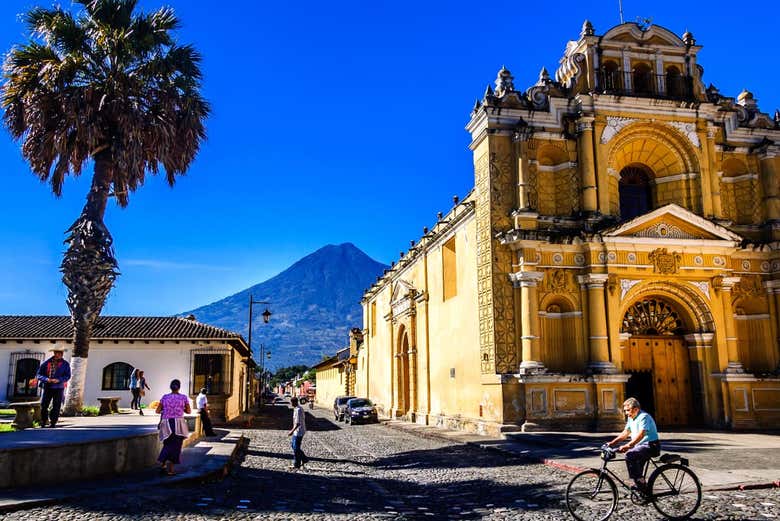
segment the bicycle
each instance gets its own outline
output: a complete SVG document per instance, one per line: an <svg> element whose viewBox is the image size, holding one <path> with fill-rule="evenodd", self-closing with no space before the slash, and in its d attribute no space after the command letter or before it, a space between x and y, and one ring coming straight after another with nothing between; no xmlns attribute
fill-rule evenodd
<svg viewBox="0 0 780 521"><path fill-rule="evenodd" d="M700 481L696 475L688 466L688 460L676 454L665 454L656 460L652 458L646 463L643 474L646 476L651 464L654 468L647 481L647 493L631 487L607 467L610 461L625 461L625 459L616 459L617 450L604 443L599 449L602 462L601 469L594 468L578 473L569 483L566 492L566 505L572 516L579 521L604 521L610 517L617 507L618 499L618 491L615 481L629 491L632 504L644 506L651 502L659 513L669 519L676 520L687 519L695 513L700 505L702 496Z"/></svg>

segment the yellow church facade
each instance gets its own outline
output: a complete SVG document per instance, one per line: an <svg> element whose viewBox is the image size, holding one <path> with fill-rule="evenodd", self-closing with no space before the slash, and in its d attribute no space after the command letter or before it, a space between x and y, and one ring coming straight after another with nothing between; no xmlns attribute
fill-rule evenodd
<svg viewBox="0 0 780 521"><path fill-rule="evenodd" d="M662 428L692 426L740 429L780 427L780 120L761 112L752 94L744 90L735 100L705 86L697 55L701 48L687 31L681 38L659 26L623 23L598 36L588 21L577 40L569 42L554 79L543 69L535 86L516 91L511 73L504 68L474 107L468 126L474 158L475 188L435 223L364 295L364 341L357 352L356 393L373 399L386 415L418 422L484 432L550 429L614 430L622 426L621 403L628 396L637 397Z"/></svg>

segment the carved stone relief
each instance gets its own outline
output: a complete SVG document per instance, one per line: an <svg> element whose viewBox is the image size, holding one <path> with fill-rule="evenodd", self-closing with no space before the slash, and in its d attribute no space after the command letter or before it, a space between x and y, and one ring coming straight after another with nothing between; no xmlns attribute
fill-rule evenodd
<svg viewBox="0 0 780 521"><path fill-rule="evenodd" d="M678 130L697 148L701 148L701 145L698 134L696 132L696 126L694 123L678 122L669 122L668 124Z"/></svg>
<svg viewBox="0 0 780 521"><path fill-rule="evenodd" d="M601 144L606 144L625 127L637 120L631 118L607 116L607 123L602 133L601 140L600 139Z"/></svg>
<svg viewBox="0 0 780 521"><path fill-rule="evenodd" d="M682 256L680 253L675 252L669 253L666 248L658 248L649 254L650 261L654 264L654 272L664 274L672 274L677 273Z"/></svg>
<svg viewBox="0 0 780 521"><path fill-rule="evenodd" d="M621 292L621 301L625 297L626 293L635 285L640 282L640 280L622 279L620 280Z"/></svg>
<svg viewBox="0 0 780 521"><path fill-rule="evenodd" d="M696 237L671 224L661 222L645 229L641 230L633 235L637 237L659 238L678 239L695 239Z"/></svg>

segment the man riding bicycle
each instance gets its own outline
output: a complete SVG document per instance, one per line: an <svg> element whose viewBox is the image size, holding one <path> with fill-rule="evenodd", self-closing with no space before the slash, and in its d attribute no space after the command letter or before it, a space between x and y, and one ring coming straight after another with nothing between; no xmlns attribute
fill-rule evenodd
<svg viewBox="0 0 780 521"><path fill-rule="evenodd" d="M611 446L630 438L628 442L618 447L618 451L626 453L626 464L629 476L633 480L636 487L640 492L645 492L647 485L643 474L644 466L648 460L660 454L660 441L655 422L649 413L642 411L639 401L635 398L627 398L623 404L623 410L627 417L626 428L607 445Z"/></svg>

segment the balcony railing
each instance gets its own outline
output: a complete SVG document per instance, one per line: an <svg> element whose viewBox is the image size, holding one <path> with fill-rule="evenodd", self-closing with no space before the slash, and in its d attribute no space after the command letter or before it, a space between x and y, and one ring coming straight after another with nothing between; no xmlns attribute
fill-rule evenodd
<svg viewBox="0 0 780 521"><path fill-rule="evenodd" d="M693 98L693 83L691 77L676 75L661 75L639 72L631 72L619 70L612 71L597 71L597 90L603 93L626 96L661 98L684 100L689 100Z"/></svg>

